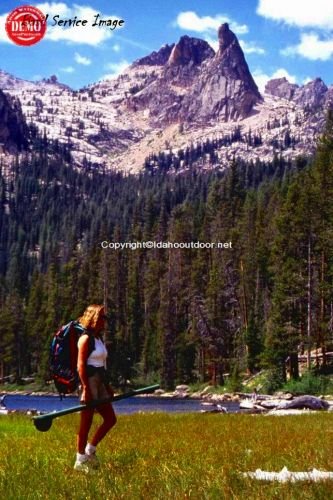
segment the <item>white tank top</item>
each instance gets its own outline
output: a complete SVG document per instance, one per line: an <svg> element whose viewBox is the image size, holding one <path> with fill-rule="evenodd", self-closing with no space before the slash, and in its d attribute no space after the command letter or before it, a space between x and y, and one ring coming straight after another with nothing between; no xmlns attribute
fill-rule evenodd
<svg viewBox="0 0 333 500"><path fill-rule="evenodd" d="M95 348L91 353L87 360L87 364L96 367L105 367L106 363L107 354L107 350L104 344L101 339L95 338Z"/></svg>

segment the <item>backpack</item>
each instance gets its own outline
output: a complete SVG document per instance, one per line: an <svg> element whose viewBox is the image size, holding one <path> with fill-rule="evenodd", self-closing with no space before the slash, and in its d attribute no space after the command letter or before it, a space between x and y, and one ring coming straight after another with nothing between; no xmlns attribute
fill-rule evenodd
<svg viewBox="0 0 333 500"><path fill-rule="evenodd" d="M68 324L64 325L54 334L50 348L50 373L61 398L64 395L69 394L77 390L80 381L77 369L78 348L77 344L79 339L82 334L89 334L89 342L88 357L95 348L95 343L94 336L76 321L70 321Z"/></svg>

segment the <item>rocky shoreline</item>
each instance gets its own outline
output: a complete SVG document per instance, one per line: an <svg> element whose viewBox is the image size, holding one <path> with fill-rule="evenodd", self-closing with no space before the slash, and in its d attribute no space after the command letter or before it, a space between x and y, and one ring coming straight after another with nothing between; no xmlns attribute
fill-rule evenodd
<svg viewBox="0 0 333 500"><path fill-rule="evenodd" d="M323 411L333 411L333 396L323 396L317 397L309 395L296 396L290 393L279 392L273 395L264 395L255 393L251 394L238 392L234 393L215 394L211 392L212 386L207 386L203 391L191 393L188 385L181 385L176 387L175 391L171 393L167 393L160 389L154 392L160 397L173 398L183 398L200 399L204 408L201 412L208 413L228 413L227 408L222 404L232 402L239 403L239 409L243 413L279 415L286 414L296 414L306 412Z"/></svg>

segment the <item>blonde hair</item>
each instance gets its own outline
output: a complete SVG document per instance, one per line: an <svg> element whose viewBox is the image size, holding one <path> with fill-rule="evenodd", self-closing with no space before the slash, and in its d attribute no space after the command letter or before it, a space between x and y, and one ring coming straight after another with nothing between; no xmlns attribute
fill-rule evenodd
<svg viewBox="0 0 333 500"><path fill-rule="evenodd" d="M86 329L91 329L91 330L95 329L97 323L99 319L103 314L104 316L104 305L93 304L88 306L85 310L83 314L79 319L78 317L78 322Z"/></svg>

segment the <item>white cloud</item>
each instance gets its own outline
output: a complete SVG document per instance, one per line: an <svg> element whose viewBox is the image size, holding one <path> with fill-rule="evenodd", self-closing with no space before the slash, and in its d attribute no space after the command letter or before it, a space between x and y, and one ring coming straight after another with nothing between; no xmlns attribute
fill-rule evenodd
<svg viewBox="0 0 333 500"><path fill-rule="evenodd" d="M0 42L10 43L14 43L12 42L11 42L7 35L5 27L6 21L6 19L8 15L8 13L5 14L0 16Z"/></svg>
<svg viewBox="0 0 333 500"><path fill-rule="evenodd" d="M96 14L100 14L102 19L116 19L118 16L103 13L90 6L74 4L70 7L63 2L45 2L36 5L45 15L49 14L48 26L46 31L45 40L54 41L54 42L63 41L74 44L82 44L94 46L98 46L113 36L112 31L107 27L92 26ZM78 19L88 19L87 26L63 27L58 25L54 26L53 16L59 15L61 19L73 19L76 15ZM0 42L12 43L8 38L5 29L5 23L8 13L0 16Z"/></svg>
<svg viewBox="0 0 333 500"><path fill-rule="evenodd" d="M60 69L61 72L68 73L74 73L75 71L74 67L70 66L66 66L68 67L64 67Z"/></svg>
<svg viewBox="0 0 333 500"><path fill-rule="evenodd" d="M64 2L44 2L36 5L36 7L42 11L45 15L48 14L51 19L54 15L58 15L62 17L67 16L70 9L69 8Z"/></svg>
<svg viewBox="0 0 333 500"><path fill-rule="evenodd" d="M245 53L248 54L255 53L261 55L263 55L267 52L261 47L257 46L255 42L247 42L243 40L239 40L240 45Z"/></svg>
<svg viewBox="0 0 333 500"><path fill-rule="evenodd" d="M99 11L89 6L83 6L75 4L71 7L69 7L64 4L52 3L42 9L43 4L36 6L39 8L45 13L49 13L51 18L55 15L60 15L61 18L73 19L76 15L78 19L87 19L88 21L87 26L78 26L66 28L58 25L54 26L48 26L47 32L45 38L54 41L65 41L76 44L85 44L95 46L99 45L103 42L112 37L112 33L110 29L105 27L93 27L94 16L100 13ZM115 16L101 14L102 19L107 19ZM60 8L61 13L56 9Z"/></svg>
<svg viewBox="0 0 333 500"><path fill-rule="evenodd" d="M245 25L241 25L232 20L227 16L218 14L214 17L210 16L203 16L201 17L193 11L188 11L179 13L176 20L173 25L185 30L200 33L207 42L216 52L219 47L219 45L216 33L221 24L225 23L229 23L232 31L239 35L242 35L248 33L248 27ZM265 54L265 49L257 46L255 42L246 42L242 40L238 40L244 52L248 54L252 53L261 54L259 55Z"/></svg>
<svg viewBox="0 0 333 500"><path fill-rule="evenodd" d="M120 52L121 48L119 44L115 44L112 46L112 50L117 53Z"/></svg>
<svg viewBox="0 0 333 500"><path fill-rule="evenodd" d="M78 65L79 64L87 66L90 65L92 61L87 57L83 56L76 52L74 56L75 61Z"/></svg>
<svg viewBox="0 0 333 500"><path fill-rule="evenodd" d="M102 80L106 80L111 79L116 77L124 71L130 64L127 60L121 60L121 61L114 63L108 63L105 65L105 69L111 71L111 72L104 75L99 79Z"/></svg>
<svg viewBox="0 0 333 500"><path fill-rule="evenodd" d="M201 17L193 11L186 11L178 14L176 19L173 24L175 26L188 31L192 31L200 33L208 33L213 31L216 32L220 25L224 23L229 23L231 28L235 33L239 35L244 34L248 32L248 28L246 24L241 25L236 22L232 20L227 16L218 14L214 17L210 16L203 16Z"/></svg>
<svg viewBox="0 0 333 500"><path fill-rule="evenodd" d="M318 35L315 33L311 33L307 34L303 33L301 36L301 40L298 45L290 46L285 48L280 51L282 55L291 56L298 55L311 60L320 60L325 61L329 59L333 56L333 39L324 40L320 40Z"/></svg>
<svg viewBox="0 0 333 500"><path fill-rule="evenodd" d="M285 77L290 83L295 84L297 79L298 78L294 75L291 75L287 70L283 68L280 68L274 72L270 78L272 79L275 78L281 78Z"/></svg>
<svg viewBox="0 0 333 500"><path fill-rule="evenodd" d="M36 7L42 11L46 16L47 13L51 17L55 16L53 15L58 15L62 17L68 15L69 7L63 2L44 2L36 5Z"/></svg>
<svg viewBox="0 0 333 500"><path fill-rule="evenodd" d="M215 52L217 52L219 48L219 43L217 39L214 39L209 36L205 36L205 41L213 48Z"/></svg>
<svg viewBox="0 0 333 500"><path fill-rule="evenodd" d="M47 35L46 33L45 39L52 41L64 41L75 44L85 44L93 46L97 46L112 36L111 33L109 33L104 29L84 27L77 27L73 28L65 29L59 26L55 26L47 30Z"/></svg>
<svg viewBox="0 0 333 500"><path fill-rule="evenodd" d="M272 75L268 75L261 70L255 70L253 73L253 77L260 91L260 92L264 92L265 86L268 81L272 79L286 77L289 82L292 83L296 83L297 78L293 75L289 74L287 70L283 68L279 68L279 69L275 71Z"/></svg>
<svg viewBox="0 0 333 500"><path fill-rule="evenodd" d="M315 27L323 29L333 29L333 4L332 0L278 0L259 0L257 10L257 14L272 20L284 22L287 24L302 27Z"/></svg>

